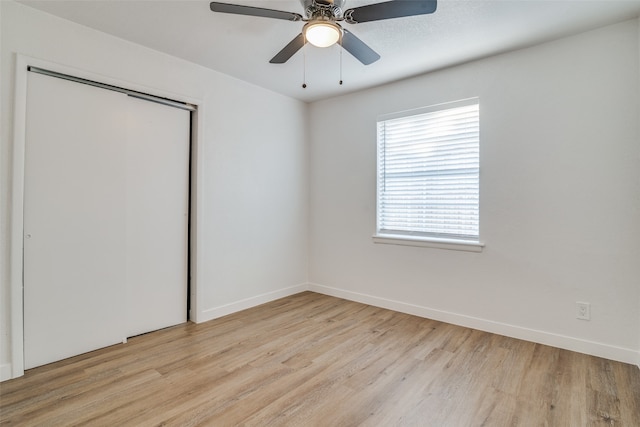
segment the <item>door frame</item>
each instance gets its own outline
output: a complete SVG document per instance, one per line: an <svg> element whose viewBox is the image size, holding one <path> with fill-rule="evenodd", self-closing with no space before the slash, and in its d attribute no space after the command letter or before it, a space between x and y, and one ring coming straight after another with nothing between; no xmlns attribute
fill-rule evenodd
<svg viewBox="0 0 640 427"><path fill-rule="evenodd" d="M188 299L189 303L188 320L199 323L200 306L198 302L201 292L200 288L203 262L198 262L203 258L202 239L198 238L203 219L204 170L203 157L204 125L203 120L205 107L204 101L182 94L109 77L16 53L13 136L12 180L10 204L11 208L10 261L10 285L11 379L24 375L24 343L23 292L24 284L23 279L24 195L27 95L28 65L106 84L191 104L196 106L195 111L191 112L191 146L189 198L189 234Z"/></svg>

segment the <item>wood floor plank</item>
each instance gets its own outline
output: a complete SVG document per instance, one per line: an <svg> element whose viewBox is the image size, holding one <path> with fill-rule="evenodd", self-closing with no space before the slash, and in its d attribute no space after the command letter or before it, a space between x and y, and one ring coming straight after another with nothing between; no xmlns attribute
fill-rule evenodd
<svg viewBox="0 0 640 427"><path fill-rule="evenodd" d="M0 426L159 426L440 426L640 426L640 370L635 366L514 339L309 292L305 292L198 325L189 323L131 338L128 342L26 371L24 377L0 383Z"/></svg>

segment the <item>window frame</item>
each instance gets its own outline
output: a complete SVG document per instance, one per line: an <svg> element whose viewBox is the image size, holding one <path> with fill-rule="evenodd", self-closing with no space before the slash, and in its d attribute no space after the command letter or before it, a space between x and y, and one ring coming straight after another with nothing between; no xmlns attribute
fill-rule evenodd
<svg viewBox="0 0 640 427"><path fill-rule="evenodd" d="M444 234L432 235L419 232L384 230L380 230L380 214L381 192L380 188L381 180L381 142L379 130L380 123L400 118L404 118L473 105L480 105L479 97L474 97L451 102L442 103L420 108L392 113L379 116L376 121L377 132L376 139L376 230L373 236L373 243L424 247L475 252L482 252L484 244L480 239L480 227L478 223L478 234L477 239L473 236L461 236ZM478 177L478 222L480 219L480 183ZM480 125L480 119L478 110L478 132ZM478 141L478 150L479 148L480 141Z"/></svg>

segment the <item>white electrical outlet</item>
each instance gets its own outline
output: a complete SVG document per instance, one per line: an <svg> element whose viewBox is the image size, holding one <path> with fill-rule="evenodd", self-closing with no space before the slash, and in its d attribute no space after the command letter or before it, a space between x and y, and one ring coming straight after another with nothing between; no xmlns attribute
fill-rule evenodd
<svg viewBox="0 0 640 427"><path fill-rule="evenodd" d="M586 302L576 302L577 312L577 319L586 320L590 320L590 303Z"/></svg>

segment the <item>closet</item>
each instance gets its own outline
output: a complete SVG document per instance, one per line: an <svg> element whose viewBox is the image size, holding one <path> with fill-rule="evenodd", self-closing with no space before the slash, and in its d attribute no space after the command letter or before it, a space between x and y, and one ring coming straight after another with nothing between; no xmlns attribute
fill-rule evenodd
<svg viewBox="0 0 640 427"><path fill-rule="evenodd" d="M125 341L129 337L187 321L190 111L128 95L119 91L32 71L28 73L25 156L24 227L24 360L27 369Z"/></svg>

